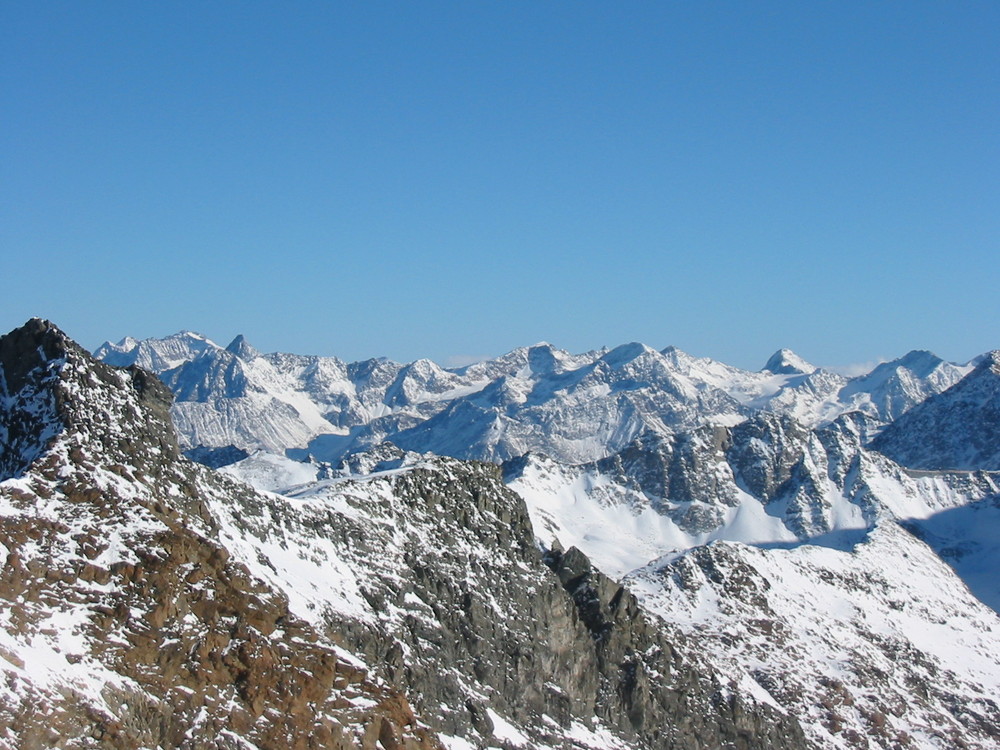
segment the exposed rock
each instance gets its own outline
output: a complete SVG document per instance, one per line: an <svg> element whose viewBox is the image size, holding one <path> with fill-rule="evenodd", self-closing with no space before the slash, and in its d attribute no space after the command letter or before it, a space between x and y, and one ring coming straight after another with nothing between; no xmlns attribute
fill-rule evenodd
<svg viewBox="0 0 1000 750"><path fill-rule="evenodd" d="M0 581L0 747L22 749L48 747L136 747L238 748L249 742L261 747L331 748L370 747L392 735L398 748L439 747L432 733L420 725L403 696L375 678L359 662L289 610L286 597L256 578L213 538L219 528L204 499L221 488L217 477L181 459L168 417L171 394L154 375L134 368L120 371L96 362L49 323L35 320L0 340L5 436L0 456L6 481L0 483L0 549L6 558Z"/></svg>
<svg viewBox="0 0 1000 750"><path fill-rule="evenodd" d="M590 633L600 675L596 705L600 718L627 736L654 748L735 747L799 748L807 744L798 723L766 706L748 703L738 693L728 690L706 665L694 670L689 656L682 656L678 649L692 651L686 639L674 631L669 638L663 624L648 615L633 594L592 567L588 558L574 547L564 553L553 549L545 558L576 605L580 618Z"/></svg>

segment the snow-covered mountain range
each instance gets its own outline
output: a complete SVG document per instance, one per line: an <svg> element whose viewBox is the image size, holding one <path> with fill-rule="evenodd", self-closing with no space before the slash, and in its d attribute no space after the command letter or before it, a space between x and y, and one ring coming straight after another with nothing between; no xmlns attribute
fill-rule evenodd
<svg viewBox="0 0 1000 750"><path fill-rule="evenodd" d="M786 349L775 354L760 372L745 371L705 358L695 358L673 347L658 351L637 343L573 356L546 343L517 349L501 357L462 368L444 369L426 359L403 365L382 359L347 364L337 358L259 353L240 336L224 348L199 335L185 332L166 338L103 344L95 355L113 366L136 365L156 372L175 393L174 419L185 447L233 447L279 453L300 450L327 462L388 439L407 450L499 462L533 451L569 464L593 461L620 451L642 434L668 435L707 425L733 425L760 411L793 417L807 428L827 424L849 411L866 416L866 430L874 432L925 399L949 388L972 370L972 366L948 363L928 352L912 352L854 379L813 367Z"/></svg>
<svg viewBox="0 0 1000 750"><path fill-rule="evenodd" d="M575 356L543 343L464 368L259 353L241 336L224 348L197 333L101 346L94 361L48 323L36 320L0 340L0 539L8 559L0 592L8 601L0 660L8 691L0 693L1 747L41 746L65 731L104 732L103 746L265 746L282 731L316 747L689 748L994 748L1000 743L1000 460L1000 355L992 352L960 365L917 351L850 379L779 350L758 373L637 343ZM42 705L55 724L34 720L31 705ZM326 664L311 683L308 660ZM307 705L290 697L309 686Z"/></svg>

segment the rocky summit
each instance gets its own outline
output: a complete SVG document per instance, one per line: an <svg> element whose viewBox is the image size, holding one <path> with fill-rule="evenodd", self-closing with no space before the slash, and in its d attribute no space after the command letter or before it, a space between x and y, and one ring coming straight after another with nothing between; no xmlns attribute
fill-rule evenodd
<svg viewBox="0 0 1000 750"><path fill-rule="evenodd" d="M152 374L137 368L117 369L98 363L46 321L36 320L0 339L3 416L0 498L0 550L6 558L0 583L0 746L13 749L64 747L152 748L335 747L441 747L433 732L414 715L405 696L337 645L335 639L290 610L287 597L252 574L223 546L211 505L218 502L252 502L255 491L226 482L182 458L168 416L171 394Z"/></svg>
<svg viewBox="0 0 1000 750"><path fill-rule="evenodd" d="M994 413L999 391L995 353L963 366L916 351L851 379L809 364L783 349L758 373L636 343L575 356L543 343L464 368L261 353L241 335L225 348L198 334L103 345L93 358L49 322L34 320L0 339L0 740L1 748L534 748L543 749L994 748L1000 743L1000 587L1000 495Z"/></svg>

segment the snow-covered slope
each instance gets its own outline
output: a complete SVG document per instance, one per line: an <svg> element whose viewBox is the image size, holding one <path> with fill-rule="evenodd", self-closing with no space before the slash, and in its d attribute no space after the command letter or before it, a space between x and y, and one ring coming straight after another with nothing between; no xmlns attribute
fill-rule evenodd
<svg viewBox="0 0 1000 750"><path fill-rule="evenodd" d="M812 743L823 748L994 748L1000 745L1000 622L996 612L981 604L930 548L888 520L852 544L760 548L721 541L655 562L629 576L626 582L644 605L673 625L704 638L708 658L746 690L800 718Z"/></svg>
<svg viewBox="0 0 1000 750"><path fill-rule="evenodd" d="M18 427L17 439L0 446L4 469L0 476L0 728L0 748L12 750L49 747L276 747L281 746L372 747L380 736L416 747L435 748L434 736L417 722L404 697L370 672L358 658L336 645L339 639L290 612L287 597L233 560L218 538L219 527L208 506L251 502L256 493L248 487L229 485L210 471L182 459L167 415L170 393L153 375L139 369L119 370L95 362L49 323L36 320L0 339L0 392L3 428Z"/></svg>
<svg viewBox="0 0 1000 750"><path fill-rule="evenodd" d="M447 408L422 424L390 437L392 441L409 450L499 461L533 450L567 462L593 460L625 446L636 436L648 432L666 435L679 428L694 426L706 420L739 421L743 418L740 405L724 391L700 383L674 370L663 354L639 344L627 344L599 355L595 360L573 369L563 369L551 349L532 348L528 368L497 379L479 392L453 400Z"/></svg>
<svg viewBox="0 0 1000 750"><path fill-rule="evenodd" d="M815 371L817 368L800 357L794 352L788 349L784 348L774 353L767 361L762 370L774 374L799 375L809 374Z"/></svg>
<svg viewBox="0 0 1000 750"><path fill-rule="evenodd" d="M197 334L183 333L163 339L138 342L129 338L117 345L104 344L95 355L116 366L136 364L156 371L175 393L174 419L184 447L222 447L230 445L249 450L263 449L278 454L294 448L304 449L315 436L325 435L327 445L351 445L350 429L363 428L369 442L378 442L385 433L399 430L400 416L420 420L440 409L439 403L481 388L487 383L474 369L464 376L445 370L425 359L404 366L380 358L349 364L335 358L281 354L259 354L242 335L224 348ZM390 425L382 430L378 422L385 421Z"/></svg>
<svg viewBox="0 0 1000 750"><path fill-rule="evenodd" d="M661 555L722 539L757 544L790 543L869 528L880 519L925 519L937 513L992 497L1000 490L1000 476L962 472L909 472L879 454L864 450L856 419L845 417L822 430L809 430L788 417L761 414L733 427L706 427L666 438L640 439L612 457L572 467L532 454L504 464L508 484L527 500L538 535L544 543L556 538L563 546L578 546L604 571L617 578Z"/></svg>
<svg viewBox="0 0 1000 750"><path fill-rule="evenodd" d="M946 390L926 400L890 425L872 442L872 447L906 466L919 469L974 469L1000 470L1000 351L994 351L980 359L979 363L969 375Z"/></svg>
<svg viewBox="0 0 1000 750"><path fill-rule="evenodd" d="M0 601L0 747L426 748L511 747L572 749L726 747L792 750L803 746L797 721L731 688L682 637L671 640L620 585L601 575L577 552L544 559L537 547L523 501L502 485L497 466L410 455L388 447L352 462L370 470L367 476L318 479L283 496L261 491L183 459L168 418L169 392L153 375L135 368L115 369L96 362L45 321L34 321L0 340L4 438L0 479ZM256 455L245 459L251 475L307 479L283 461Z"/></svg>
<svg viewBox="0 0 1000 750"><path fill-rule="evenodd" d="M183 331L165 338L138 340L127 337L116 343L106 342L95 351L95 357L111 365L121 367L134 365L141 368L158 373L175 368L197 357L207 351L218 349L218 345L200 334L187 331Z"/></svg>

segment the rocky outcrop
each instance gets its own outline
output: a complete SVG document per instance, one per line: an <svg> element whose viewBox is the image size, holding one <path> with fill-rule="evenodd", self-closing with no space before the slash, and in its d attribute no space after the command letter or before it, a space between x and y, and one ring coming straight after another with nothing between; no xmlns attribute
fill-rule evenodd
<svg viewBox="0 0 1000 750"><path fill-rule="evenodd" d="M997 614L976 600L948 566L925 545L895 523L883 520L867 533L843 534L829 544L770 549L720 541L666 557L632 573L626 581L648 609L690 633L697 633L702 654L742 690L771 701L799 719L806 733L806 746L852 750L859 748L994 749L1000 739L1000 707L996 699L1000 676Z"/></svg>
<svg viewBox="0 0 1000 750"><path fill-rule="evenodd" d="M4 409L3 480L0 484L0 549L5 559L0 578L0 747L24 749L48 747L169 748L293 747L298 748L439 747L432 733L420 725L403 695L377 679L362 663L289 610L287 598L252 574L214 539L218 527L205 498L222 489L213 475L181 459L169 419L170 393L155 376L137 369L119 370L95 362L51 324L36 319L0 340Z"/></svg>
<svg viewBox="0 0 1000 750"><path fill-rule="evenodd" d="M668 636L664 625L647 614L631 591L594 569L587 557L575 547L564 552L554 548L544 558L572 599L582 621L589 632L599 674L596 710L601 719L627 736L655 748L733 747L802 748L806 743L798 723L766 706L748 702L735 691L729 690L706 664L696 668L691 658L691 644L676 631Z"/></svg>
<svg viewBox="0 0 1000 750"><path fill-rule="evenodd" d="M305 588L322 573L304 574L301 562L326 554L325 568L354 571L346 586L358 585L353 605L314 602L330 630L339 634L345 647L382 666L389 682L409 695L418 714L444 735L467 738L484 747L503 740L501 728L512 724L531 747L605 747L611 736L623 747L650 748L724 747L731 739L748 747L798 747L795 722L743 698L725 697L721 681L692 655L694 648L676 649L639 610L636 600L579 560L579 553L542 559L522 500L503 486L497 466L438 458L419 458L386 446L352 458L352 465L374 473L362 478L319 483L287 498L269 496L266 507L237 507L224 522L275 554L266 561L282 576L286 549ZM601 588L599 596L620 609L599 627L563 576L578 563ZM331 540L333 552L320 553Z"/></svg>

